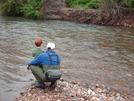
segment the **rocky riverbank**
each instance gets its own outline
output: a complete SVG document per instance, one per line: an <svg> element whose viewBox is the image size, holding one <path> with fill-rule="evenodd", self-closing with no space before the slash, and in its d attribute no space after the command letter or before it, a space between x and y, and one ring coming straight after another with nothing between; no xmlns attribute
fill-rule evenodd
<svg viewBox="0 0 134 101"><path fill-rule="evenodd" d="M96 84L95 86L91 87L87 85L82 85L78 82L74 81L68 82L61 79L61 80L57 82L57 87L54 89L48 87L45 89L40 89L35 87L35 84L33 84L23 92L20 93L20 97L17 98L13 101L133 101L134 99L131 98L126 95L122 95L118 93L114 92L111 91L110 88L108 88L103 85ZM45 84L49 86L50 83Z"/></svg>

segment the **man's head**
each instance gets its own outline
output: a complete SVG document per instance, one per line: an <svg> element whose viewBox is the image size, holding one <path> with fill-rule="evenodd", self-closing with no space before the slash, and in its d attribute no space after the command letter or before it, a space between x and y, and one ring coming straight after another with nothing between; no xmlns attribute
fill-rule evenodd
<svg viewBox="0 0 134 101"><path fill-rule="evenodd" d="M55 49L55 44L51 42L50 41L47 45L47 49L51 49L51 50Z"/></svg>
<svg viewBox="0 0 134 101"><path fill-rule="evenodd" d="M35 41L35 45L38 47L40 47L42 44L43 43L41 39L36 39Z"/></svg>

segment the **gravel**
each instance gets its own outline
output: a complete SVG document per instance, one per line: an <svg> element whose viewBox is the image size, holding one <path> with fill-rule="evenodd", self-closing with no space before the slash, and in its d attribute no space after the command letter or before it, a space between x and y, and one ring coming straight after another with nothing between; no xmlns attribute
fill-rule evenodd
<svg viewBox="0 0 134 101"><path fill-rule="evenodd" d="M20 97L17 98L13 101L133 101L134 99L132 99L125 95L122 95L118 93L110 91L111 90L103 85L97 84L94 86L90 88L91 87L86 87L82 86L79 82L73 81L69 82L62 79L57 82L57 87L54 89L49 87L50 83L44 83L49 86L45 89L36 88L35 84L33 84L23 92L20 92Z"/></svg>

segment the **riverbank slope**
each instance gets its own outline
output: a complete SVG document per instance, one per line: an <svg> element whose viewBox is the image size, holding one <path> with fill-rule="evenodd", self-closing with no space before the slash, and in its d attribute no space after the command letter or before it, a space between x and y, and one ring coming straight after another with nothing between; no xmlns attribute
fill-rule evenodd
<svg viewBox="0 0 134 101"><path fill-rule="evenodd" d="M130 27L134 27L134 9L131 10L127 9L90 9L90 8L85 10L81 8L69 8L69 7L65 1L63 2L60 0L58 0L54 2L51 0L46 0L42 5L44 9L42 15L43 19L54 19L65 20L70 21L83 23L90 24L107 25L121 26Z"/></svg>
<svg viewBox="0 0 134 101"><path fill-rule="evenodd" d="M77 22L85 23L90 24L107 25L121 26L130 27L134 27L134 10L120 10L121 14L117 14L119 13L115 10L116 11L106 11L94 9L88 9L84 10L78 9L66 8L62 8L58 10L58 15L64 20L72 21Z"/></svg>

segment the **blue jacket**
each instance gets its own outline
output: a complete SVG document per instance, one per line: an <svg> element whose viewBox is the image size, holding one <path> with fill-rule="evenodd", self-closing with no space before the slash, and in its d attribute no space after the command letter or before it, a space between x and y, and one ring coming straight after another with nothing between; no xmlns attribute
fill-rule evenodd
<svg viewBox="0 0 134 101"><path fill-rule="evenodd" d="M51 50L47 50L45 53L41 53L37 58L28 63L28 66L33 65L37 65L41 64L50 66L51 65L50 58L48 54L49 52L50 55L54 55L55 56L51 56L52 64L52 66L60 65L60 57L58 55L56 56L55 57L56 53L55 52Z"/></svg>

